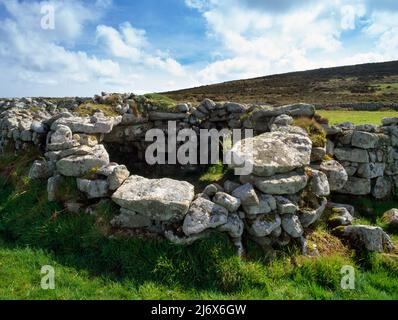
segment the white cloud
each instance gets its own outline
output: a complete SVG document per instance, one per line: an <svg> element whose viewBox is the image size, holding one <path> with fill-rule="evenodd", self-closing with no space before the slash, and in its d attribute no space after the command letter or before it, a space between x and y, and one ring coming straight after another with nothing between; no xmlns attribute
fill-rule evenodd
<svg viewBox="0 0 398 320"><path fill-rule="evenodd" d="M348 64L398 59L398 51L394 51L395 41L394 27L398 27L398 16L394 13L381 10L372 9L367 0L299 1L280 1L277 6L274 1L246 0L241 1L233 0L207 0L205 5L199 5L186 0L188 6L199 8L207 23L209 36L219 40L222 45L218 52L224 53L215 61L204 67L199 74L201 82L205 83L259 76L275 73ZM364 28L362 35L366 44L353 48L348 40L344 38L344 33L348 31L355 31L355 35L361 35L360 28ZM365 20L368 25L363 26Z"/></svg>
<svg viewBox="0 0 398 320"><path fill-rule="evenodd" d="M136 29L128 23L122 23L118 30L102 24L98 24L96 32L90 35L86 30L87 25L97 25L111 1L96 1L92 6L79 1L48 1L44 2L30 1L0 0L8 14L8 18L0 20L0 68L3 72L0 76L0 96L31 95L92 95L101 91L131 91L142 92L173 89L171 79L180 87L184 83L193 84L194 80L186 76L184 68L166 53L150 46L144 30ZM41 19L40 10L42 4L50 4L55 6L55 30L42 30L40 23ZM91 45L96 54L90 54L85 51ZM96 47L95 40L103 46Z"/></svg>
<svg viewBox="0 0 398 320"><path fill-rule="evenodd" d="M108 26L102 25L97 27L97 39L113 57L126 59L133 64L139 64L147 66L149 68L158 68L175 76L185 76L185 69L175 60L170 57L165 53L158 51L156 55L151 54L149 48L149 44L145 36L145 31L143 30L133 28L130 23L123 23L120 27L120 31Z"/></svg>

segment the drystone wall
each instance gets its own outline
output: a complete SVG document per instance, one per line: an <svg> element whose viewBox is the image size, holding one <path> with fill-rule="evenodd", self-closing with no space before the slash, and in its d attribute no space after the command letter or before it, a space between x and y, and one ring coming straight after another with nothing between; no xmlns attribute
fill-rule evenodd
<svg viewBox="0 0 398 320"><path fill-rule="evenodd" d="M143 98L128 94L103 94L88 101L95 105L110 104L117 114L105 116L100 108L90 116L83 116L77 111L82 103L87 103L87 98L53 102L43 99L13 99L0 101L0 145L2 152L20 152L34 145L42 151L44 158L33 162L29 175L29 179L47 179L48 200L57 202L57 190L65 179L75 179L78 189L90 203L108 197L120 207L120 213L111 222L115 228L130 229L144 229L161 234L175 244L189 244L214 232L228 233L240 255L243 251L242 236L245 235L255 241L267 251L296 242L301 245L304 253L311 253L306 240L307 231L319 220L327 209L333 209L330 221L342 237L361 243L368 250L381 252L392 248L392 243L387 234L379 227L351 226L354 212L350 206L327 202L331 192L356 195L372 195L377 198L389 197L398 185L398 118L383 119L383 126L343 124L331 127L317 115L313 105L299 104L278 107L241 105L236 103L216 103L207 99L197 106L180 104L171 109L167 109ZM241 140L232 147L231 154L241 159L247 157L248 145L253 146L252 173L226 181L221 185L215 183L197 191L191 183L166 178L150 179L131 173L125 165L111 162L110 149L129 154L141 162L147 146L145 135L150 128L162 129L167 135L169 120L174 122L178 131L184 129L254 129L254 137ZM315 144L306 130L294 125L294 119L304 117L318 121L328 135L324 145ZM84 204L64 203L69 210L81 209ZM232 162L231 169L239 166Z"/></svg>

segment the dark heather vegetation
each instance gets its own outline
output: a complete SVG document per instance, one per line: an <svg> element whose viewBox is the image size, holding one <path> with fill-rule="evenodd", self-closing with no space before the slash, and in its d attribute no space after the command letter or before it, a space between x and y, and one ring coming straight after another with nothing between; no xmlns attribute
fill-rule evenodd
<svg viewBox="0 0 398 320"><path fill-rule="evenodd" d="M109 228L109 220L118 211L111 202L102 202L95 208L96 216L81 212L76 214L68 213L60 204L47 202L46 181L29 181L27 175L31 162L39 155L33 149L18 157L11 154L0 156L0 297L6 299L234 299L398 299L398 257L394 254L382 254L356 255L329 232L321 221L308 237L310 246L317 245L320 257L302 257L295 245L279 253L271 260L254 244L246 240L247 252L242 259L236 257L234 248L226 236L218 234L187 247L173 245L162 239L143 234L132 236ZM52 265L56 271L56 290L46 290L40 288L40 270L43 265ZM353 265L356 271L356 290L343 290L340 285L341 277L340 271L343 265ZM371 202L372 207L377 208L363 217L361 222L376 221L384 210L398 205L394 200L379 207ZM221 164L209 169L203 179L218 179L225 172ZM73 198L77 195L73 185L66 185L63 191L63 199ZM360 207L370 208L368 200L358 199Z"/></svg>
<svg viewBox="0 0 398 320"><path fill-rule="evenodd" d="M302 102L320 104L324 106L355 103L372 103L393 104L398 102L398 61L391 62L366 64L352 66L329 68L267 76L251 79L233 81L164 93L169 97L178 101L188 101L197 102L207 98L217 101L231 101L245 103L265 103L275 105Z"/></svg>

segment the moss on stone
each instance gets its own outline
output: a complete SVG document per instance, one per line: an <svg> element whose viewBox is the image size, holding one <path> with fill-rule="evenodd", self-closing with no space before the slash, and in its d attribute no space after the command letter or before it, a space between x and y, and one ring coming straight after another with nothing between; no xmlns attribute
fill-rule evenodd
<svg viewBox="0 0 398 320"><path fill-rule="evenodd" d="M118 116L118 114L115 110L113 106L106 104L97 104L88 102L80 105L75 109L75 113L76 113L81 117L91 116L95 114L97 112L102 112L105 116L110 117L114 117Z"/></svg>
<svg viewBox="0 0 398 320"><path fill-rule="evenodd" d="M320 124L315 121L315 119L313 119L305 117L301 117L294 119L294 125L303 128L308 134L313 144L313 147L325 147L327 142L326 133Z"/></svg>

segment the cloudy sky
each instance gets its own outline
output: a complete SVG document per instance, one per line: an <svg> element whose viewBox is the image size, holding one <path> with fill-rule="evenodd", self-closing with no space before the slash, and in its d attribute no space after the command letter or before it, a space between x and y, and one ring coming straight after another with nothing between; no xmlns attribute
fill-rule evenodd
<svg viewBox="0 0 398 320"><path fill-rule="evenodd" d="M168 90L224 81L313 68L394 60L398 59L398 0L392 0L146 0L54 0L50 1L18 0L0 0L0 96L90 96L101 91L134 92L138 93ZM55 17L52 26L52 11Z"/></svg>

